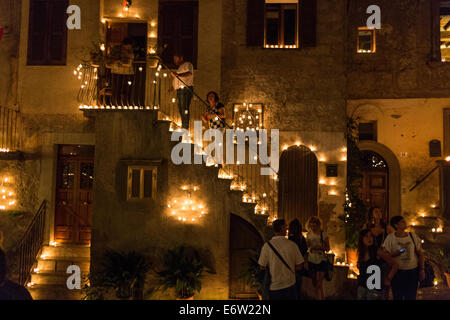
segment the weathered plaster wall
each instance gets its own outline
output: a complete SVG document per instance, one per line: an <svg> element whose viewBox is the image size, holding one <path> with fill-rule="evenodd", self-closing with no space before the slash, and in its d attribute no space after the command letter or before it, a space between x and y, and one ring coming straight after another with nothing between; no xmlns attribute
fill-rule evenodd
<svg viewBox="0 0 450 320"><path fill-rule="evenodd" d="M450 106L450 99L408 99L392 100L384 99L382 100L353 100L348 102L348 109L349 115L360 116L362 120L377 121L378 142L384 145L394 153L400 163L401 187L401 213L409 218L415 218L418 212L430 212L432 204L437 204L439 197L439 179L437 171L410 193L409 189L415 184L416 180L422 176L436 165L435 161L443 158L429 157L429 142L434 139L440 140L443 146L443 109ZM391 216L399 213L391 212Z"/></svg>
<svg viewBox="0 0 450 320"><path fill-rule="evenodd" d="M12 107L17 104L17 78L18 56L18 52L20 33L20 11L21 1L7 0L0 0L0 27L3 27L3 35L0 41L0 106Z"/></svg>
<svg viewBox="0 0 450 320"><path fill-rule="evenodd" d="M348 70L348 94L350 98L355 99L371 98L375 99L388 98L410 98L449 97L450 63L431 62L432 42L432 21L430 0L380 0L375 2L370 0L350 1L350 10L348 16L348 50L347 54ZM357 54L357 29L366 25L367 16L366 11L368 6L375 4L381 7L381 29L376 31L376 54Z"/></svg>
<svg viewBox="0 0 450 320"><path fill-rule="evenodd" d="M223 2L223 22L222 93L223 99L228 105L239 102L256 103L264 103L264 127L285 130L343 132L345 127L345 90L344 39L345 33L344 6L342 1L318 1L317 26L317 47L298 50L266 49L246 46L246 1L227 0Z"/></svg>
<svg viewBox="0 0 450 320"><path fill-rule="evenodd" d="M175 143L170 143L169 122L154 122L157 116L153 112L138 111L134 112L96 112L96 148L93 220L93 235L91 251L92 261L91 273L98 270L99 261L106 248L124 251L133 250L140 251L149 256L157 267L165 249L170 248L178 244L191 245L210 253L217 273L205 277L199 299L227 299L229 284L229 236L230 213L236 214L251 222L262 232L264 224L259 219L264 217L253 214L253 205L241 204L242 193L229 190L230 180L217 180L218 168L201 165L174 165L170 158L171 150ZM158 170L157 192L155 201L126 202L127 166L133 161L154 160L162 162ZM191 224L180 222L170 215L170 211L167 207L168 202L184 194L180 189L182 185L194 185L200 188L195 194L203 203L208 213L205 217ZM168 299L174 297L169 294L164 295L158 294L152 298Z"/></svg>

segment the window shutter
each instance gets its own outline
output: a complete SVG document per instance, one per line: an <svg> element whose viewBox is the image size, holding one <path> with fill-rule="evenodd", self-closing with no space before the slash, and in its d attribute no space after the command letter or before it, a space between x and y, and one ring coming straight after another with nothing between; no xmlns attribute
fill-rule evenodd
<svg viewBox="0 0 450 320"><path fill-rule="evenodd" d="M316 37L317 15L317 0L300 0L299 3L300 3L299 20L300 20L299 27L299 37L300 47L311 47L316 46Z"/></svg>
<svg viewBox="0 0 450 320"><path fill-rule="evenodd" d="M52 0L51 3L49 13L49 18L50 27L48 37L48 64L53 65L66 65L67 34L67 28L66 23L67 19L67 15L66 11L69 5L69 1L65 0Z"/></svg>
<svg viewBox="0 0 450 320"><path fill-rule="evenodd" d="M198 22L198 2L194 1L190 2L166 2L160 1L159 6L159 18L160 24L158 30L158 39L161 49L166 45L162 55L163 60L169 67L175 67L173 63L173 54L181 51L185 56L185 60L192 62L195 68L197 64Z"/></svg>
<svg viewBox="0 0 450 320"><path fill-rule="evenodd" d="M29 29L28 40L28 54L27 61L28 65L41 65L45 64L47 55L47 31L48 27L47 24L47 20L48 6L49 2L45 0L41 1L30 1Z"/></svg>
<svg viewBox="0 0 450 320"><path fill-rule="evenodd" d="M28 54L27 61L28 65L64 65L66 62L67 36L67 26L66 28L67 15L66 11L69 4L69 0L30 0L30 11L28 43Z"/></svg>
<svg viewBox="0 0 450 320"><path fill-rule="evenodd" d="M247 0L247 46L258 46L262 47L264 43L264 20L265 4L265 0Z"/></svg>

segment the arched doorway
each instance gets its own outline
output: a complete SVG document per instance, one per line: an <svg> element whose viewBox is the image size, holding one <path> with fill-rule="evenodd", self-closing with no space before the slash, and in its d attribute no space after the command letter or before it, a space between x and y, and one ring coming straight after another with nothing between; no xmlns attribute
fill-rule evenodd
<svg viewBox="0 0 450 320"><path fill-rule="evenodd" d="M382 209L384 221L389 222L389 169L387 164L383 157L381 157L377 152L366 150L362 152L361 163L362 181L360 191L361 198L366 204L367 208L376 207Z"/></svg>
<svg viewBox="0 0 450 320"><path fill-rule="evenodd" d="M256 291L247 284L246 279L242 278L242 274L249 266L251 259L258 259L260 251L264 242L261 236L254 226L237 215L231 214L230 217L230 288L229 293L230 299L250 299L257 298Z"/></svg>
<svg viewBox="0 0 450 320"><path fill-rule="evenodd" d="M387 216L401 215L401 174L400 165L398 160L394 153L387 147L379 142L373 141L360 141L358 146L361 151L368 151L373 152L379 155L385 162L387 166L388 172L388 203L388 207Z"/></svg>
<svg viewBox="0 0 450 320"><path fill-rule="evenodd" d="M318 162L315 154L306 147L302 146L292 146L281 154L280 161L278 192L278 217L286 220L287 223L297 217L304 227L311 216L317 216L318 212L317 197L318 199Z"/></svg>

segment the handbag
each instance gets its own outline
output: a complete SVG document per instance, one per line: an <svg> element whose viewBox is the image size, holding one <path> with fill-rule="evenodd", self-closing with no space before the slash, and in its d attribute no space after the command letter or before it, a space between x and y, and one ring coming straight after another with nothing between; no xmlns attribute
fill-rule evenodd
<svg viewBox="0 0 450 320"><path fill-rule="evenodd" d="M325 261L326 265L325 278L327 281L331 281L334 275L334 261L335 255L333 254L328 254L324 253L326 259ZM323 232L321 232L320 237L321 235L321 239L322 249L323 247Z"/></svg>

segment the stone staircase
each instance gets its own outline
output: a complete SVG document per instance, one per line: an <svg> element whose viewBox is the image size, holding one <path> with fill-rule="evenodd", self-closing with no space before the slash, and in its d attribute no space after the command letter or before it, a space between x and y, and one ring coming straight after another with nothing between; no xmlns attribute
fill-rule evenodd
<svg viewBox="0 0 450 320"><path fill-rule="evenodd" d="M83 278L89 274L90 260L90 246L64 245L58 245L56 246L43 246L41 253L33 267L31 275L31 280L27 285L34 300L78 300L82 299L82 294L81 290L70 290L67 288L66 281L71 274L66 274L67 268L71 265L76 265L80 267L83 287Z"/></svg>

